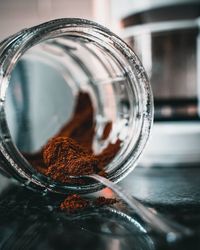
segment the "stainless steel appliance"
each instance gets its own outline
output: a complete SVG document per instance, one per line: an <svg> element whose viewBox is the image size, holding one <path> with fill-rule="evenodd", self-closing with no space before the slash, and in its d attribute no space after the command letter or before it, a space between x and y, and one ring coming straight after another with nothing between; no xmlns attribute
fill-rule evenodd
<svg viewBox="0 0 200 250"><path fill-rule="evenodd" d="M184 165L190 163L196 164L200 162L200 125L199 121L200 107L200 37L199 33L200 21L200 1L187 0L171 1L164 2L158 1L143 1L139 3L133 0L132 7L121 20L123 28L122 35L139 56L149 76L153 90L155 109L155 125L151 141L142 162L143 165Z"/></svg>

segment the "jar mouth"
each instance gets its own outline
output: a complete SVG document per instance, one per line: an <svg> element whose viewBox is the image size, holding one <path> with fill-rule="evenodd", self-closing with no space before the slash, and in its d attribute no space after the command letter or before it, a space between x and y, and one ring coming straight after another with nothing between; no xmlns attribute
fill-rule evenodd
<svg viewBox="0 0 200 250"><path fill-rule="evenodd" d="M79 89L83 90L90 94L95 108L95 120L97 127L95 136L98 137L98 131L102 131L102 125L111 119L114 126L112 134L107 142L119 139L122 141L121 147L115 158L108 166L108 178L112 181L117 182L126 176L135 166L145 146L149 136L153 118L153 101L151 89L144 69L139 60L132 50L119 38L110 31L100 25L88 20L72 18L54 20L23 31L10 38L4 46L1 60L3 73L0 77L1 85L0 93L1 99L1 114L5 114L1 120L1 141L3 155L17 173L16 178L26 183L29 187L45 189L55 192L64 193L68 191L87 193L95 191L102 188L102 184L96 183L79 186L75 185L67 185L63 183L59 183L39 173L29 164L23 156L11 132L11 121L8 125L8 109L5 110L6 98L9 82L14 70L19 63L21 59L28 60L27 53L33 50L32 56L37 58L37 53L44 55L48 48L48 53L55 55L47 60L45 57L45 63L61 64L58 73L66 69L65 64L62 60L63 55L59 57L59 62L57 63L55 54L57 55L65 50L67 55L70 55L79 67L81 72L78 77L82 79L81 83L74 79L75 71L73 72L74 65L68 68L68 86L70 89L70 96L77 96ZM96 70L91 67L91 63L98 66ZM6 57L6 53L9 49L9 57ZM83 48L91 53L86 54ZM98 140L95 144L99 145ZM90 65L87 63L91 60ZM94 72L98 69L98 73Z"/></svg>

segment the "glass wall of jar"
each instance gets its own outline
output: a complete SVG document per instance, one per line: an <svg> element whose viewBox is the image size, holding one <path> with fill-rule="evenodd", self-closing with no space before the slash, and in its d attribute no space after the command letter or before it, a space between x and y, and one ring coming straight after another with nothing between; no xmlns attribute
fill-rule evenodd
<svg viewBox="0 0 200 250"><path fill-rule="evenodd" d="M135 54L121 39L105 28L93 22L81 19L58 19L22 31L1 42L0 47L0 96L1 100L0 137L1 169L4 174L13 177L31 188L63 193L69 190L79 192L91 192L102 187L97 183L78 186L58 182L38 172L26 158L26 154L34 154L41 151L44 146L70 119L73 113L76 100L78 93L85 92L90 96L94 110L95 135L93 143L95 151L101 151L104 146L111 142L121 141L119 152L106 168L109 180L116 182L126 176L134 167L145 146L148 139L152 122L153 105L151 89L143 67ZM103 129L108 121L112 122L112 130L107 139L102 140Z"/></svg>

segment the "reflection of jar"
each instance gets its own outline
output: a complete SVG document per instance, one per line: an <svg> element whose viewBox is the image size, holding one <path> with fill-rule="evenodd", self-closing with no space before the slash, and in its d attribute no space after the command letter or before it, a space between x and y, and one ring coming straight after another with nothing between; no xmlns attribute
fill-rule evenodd
<svg viewBox="0 0 200 250"><path fill-rule="evenodd" d="M110 180L119 181L133 169L148 139L152 122L152 115L153 107L151 90L143 68L137 57L125 43L107 29L90 21L79 19L59 19L20 32L3 41L0 45L1 118L1 133L1 165L2 171L33 188L50 190L56 192L63 192L71 190L90 192L100 187L100 184L92 184L79 187L57 183L40 174L25 160L20 151L33 153L40 149L62 126L69 118L73 111L74 101L78 91L85 91L90 94L95 110L95 122L96 126L95 145L100 146L99 140L106 122L111 121L113 125L111 132L106 142L115 142L118 138L122 141L120 150L112 161L106 168Z"/></svg>

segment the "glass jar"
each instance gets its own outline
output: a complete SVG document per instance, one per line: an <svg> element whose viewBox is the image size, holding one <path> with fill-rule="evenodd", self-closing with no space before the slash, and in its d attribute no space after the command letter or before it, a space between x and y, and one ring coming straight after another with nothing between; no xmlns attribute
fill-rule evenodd
<svg viewBox="0 0 200 250"><path fill-rule="evenodd" d="M118 37L107 29L93 22L86 20L73 18L55 20L24 30L6 39L0 43L0 89L1 107L0 130L1 141L0 146L1 158L1 172L15 179L33 189L42 191L47 190L54 192L63 193L71 191L90 193L103 187L98 183L79 185L71 185L57 182L37 171L24 156L24 152L33 153L38 152L53 135L68 121L72 115L76 99L79 92L87 92L91 99L94 110L95 134L93 144L96 151L117 140L121 140L120 149L113 160L105 168L111 181L117 182L126 176L135 167L139 157L144 149L149 136L153 118L153 102L151 89L144 69L134 52ZM102 134L107 122L112 122L112 130L106 139L102 141Z"/></svg>

